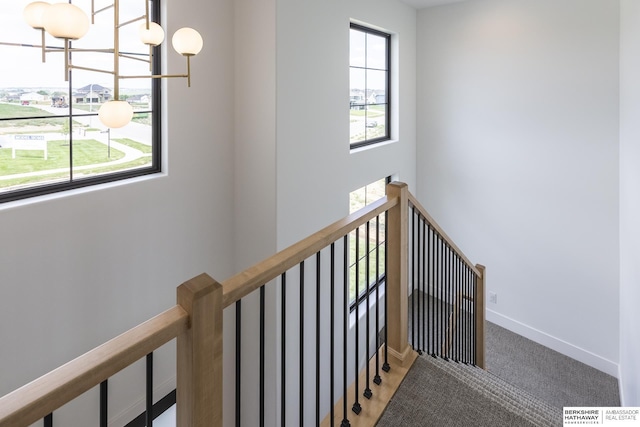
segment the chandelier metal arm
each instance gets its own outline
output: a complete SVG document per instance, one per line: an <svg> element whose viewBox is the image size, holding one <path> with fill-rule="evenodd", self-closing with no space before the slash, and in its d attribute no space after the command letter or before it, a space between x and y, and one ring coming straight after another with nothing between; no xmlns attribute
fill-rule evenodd
<svg viewBox="0 0 640 427"><path fill-rule="evenodd" d="M123 75L119 76L121 80L122 79L135 79L150 78L154 79L163 78L187 78L189 74L163 74L161 75Z"/></svg>
<svg viewBox="0 0 640 427"><path fill-rule="evenodd" d="M138 17L122 23L120 24L119 24L118 28L122 28L123 27L139 21L145 20L145 21L147 20L147 16L143 15Z"/></svg>
<svg viewBox="0 0 640 427"><path fill-rule="evenodd" d="M111 75L115 74L114 71L99 69L81 66L73 65L74 64L69 64L68 68L71 69L81 70L86 71L97 72L107 74L111 74Z"/></svg>

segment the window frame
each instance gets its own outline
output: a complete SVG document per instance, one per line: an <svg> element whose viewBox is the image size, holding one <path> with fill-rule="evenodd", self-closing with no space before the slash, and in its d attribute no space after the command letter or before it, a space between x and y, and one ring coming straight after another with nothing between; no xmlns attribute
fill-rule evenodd
<svg viewBox="0 0 640 427"><path fill-rule="evenodd" d="M386 84L385 103L373 105L386 105L385 124L385 135L383 136L356 142L350 142L350 149L354 149L364 147L382 142L391 140L391 114L392 110L391 99L391 75L392 71L391 60L391 34L386 32L356 23L350 22L350 31L353 30L364 32L364 33L382 37L386 39L386 71ZM350 62L349 67L350 72L354 68L369 70L380 70L375 68L359 67L353 67ZM365 94L368 88L365 85ZM367 104L365 99L365 106L371 104ZM350 84L350 94L351 92L351 82Z"/></svg>
<svg viewBox="0 0 640 427"><path fill-rule="evenodd" d="M70 69L68 87L69 111L65 114L57 115L56 118L67 119L69 123L70 152L69 157L69 177L63 182L48 182L38 183L24 189L19 189L0 192L0 204L87 187L119 181L162 172L162 137L161 133L162 97L162 86L159 78L151 78L151 108L144 110L135 110L134 116L141 114L151 114L151 165L127 170L106 173L99 175L74 179L73 160L73 141L74 117L97 117L99 112L80 114L72 114L73 96L73 70ZM152 74L160 76L162 64L161 47L156 45L153 49L152 64ZM161 0L150 0L150 19L154 22L161 23ZM0 121L31 120L36 119L48 119L52 116L31 116L27 117L16 117L0 118Z"/></svg>

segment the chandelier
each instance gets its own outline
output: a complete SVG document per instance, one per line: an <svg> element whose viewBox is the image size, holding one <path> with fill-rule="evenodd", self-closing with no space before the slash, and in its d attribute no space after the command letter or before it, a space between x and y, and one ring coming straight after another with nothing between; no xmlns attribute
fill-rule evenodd
<svg viewBox="0 0 640 427"><path fill-rule="evenodd" d="M125 79L154 78L186 78L188 86L191 87L191 57L197 55L203 47L203 39L196 30L186 27L177 30L172 37L172 45L177 52L186 58L186 66L187 70L185 74L157 75L125 75L120 73L120 60L128 56L120 51L120 28L140 22L138 34L142 44L149 46L149 54L144 61L149 63L150 70L153 56L153 47L160 45L165 40L165 32L161 26L150 20L149 1L145 0L145 14L125 22L120 22L120 0L114 0L109 6L95 10L95 0L91 0L91 23L94 23L96 15L113 8L113 49L75 49L71 47L71 41L78 40L86 35L90 27L90 19L84 11L72 3L58 3L52 4L41 1L32 2L24 8L23 17L28 25L41 32L41 40L42 62L46 62L46 55L50 52L64 52L65 81L68 81L72 69L112 74L114 81L114 90L113 99L102 104L98 113L101 122L109 128L119 128L128 124L133 116L133 108L128 102L120 99L120 80ZM113 68L109 70L81 66L73 63L71 53L76 50L86 52L99 52L113 55ZM48 49L45 41L47 34L64 42L63 48Z"/></svg>

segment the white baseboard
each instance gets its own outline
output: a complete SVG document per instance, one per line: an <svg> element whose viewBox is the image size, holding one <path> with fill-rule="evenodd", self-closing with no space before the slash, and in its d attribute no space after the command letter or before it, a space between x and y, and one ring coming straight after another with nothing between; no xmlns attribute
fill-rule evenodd
<svg viewBox="0 0 640 427"><path fill-rule="evenodd" d="M524 324L487 308L486 313L486 319L489 321L527 338L535 342L558 352L617 378L619 378L620 374L618 363L611 361L586 350Z"/></svg>
<svg viewBox="0 0 640 427"><path fill-rule="evenodd" d="M627 406L624 395L623 378L622 367L620 364L618 367L618 377L617 375L618 381L618 385L620 401L620 404L622 407Z"/></svg>
<svg viewBox="0 0 640 427"><path fill-rule="evenodd" d="M145 412L146 408L146 401L144 395L140 399L135 402L128 408L111 418L108 423L108 427L125 426L141 414ZM154 387L154 396L165 396L172 392L175 388L176 381L175 376L165 381L157 387Z"/></svg>

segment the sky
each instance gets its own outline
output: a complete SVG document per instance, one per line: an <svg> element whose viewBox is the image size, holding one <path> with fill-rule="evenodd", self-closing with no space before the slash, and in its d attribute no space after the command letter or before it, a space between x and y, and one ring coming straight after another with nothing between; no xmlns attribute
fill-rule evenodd
<svg viewBox="0 0 640 427"><path fill-rule="evenodd" d="M41 60L40 48L7 46L0 45L0 87L28 87L65 88L69 86L64 80L64 59L62 53L48 53L44 65ZM0 5L0 42L40 45L40 32L27 25L22 16L23 9L32 0L1 0ZM73 43L74 47L95 48L113 48L113 12L109 10L96 16L96 23L90 26L88 34L82 39ZM92 83L111 88L115 85L113 76L109 74L76 70L73 73L73 87L78 88ZM74 54L73 61L75 65L108 70L113 70L113 54L88 54ZM137 31L142 21L121 28L121 50L142 53L148 52L148 48L138 41ZM144 14L144 1L123 0L121 6L121 23ZM144 62L121 59L121 74L145 75L149 73L149 66ZM128 87L141 88L150 87L150 79L128 79L121 81L120 86L123 90ZM73 2L90 15L90 0L81 0ZM63 42L47 35L46 42L48 46L63 47ZM96 0L96 10L109 5L112 1Z"/></svg>

